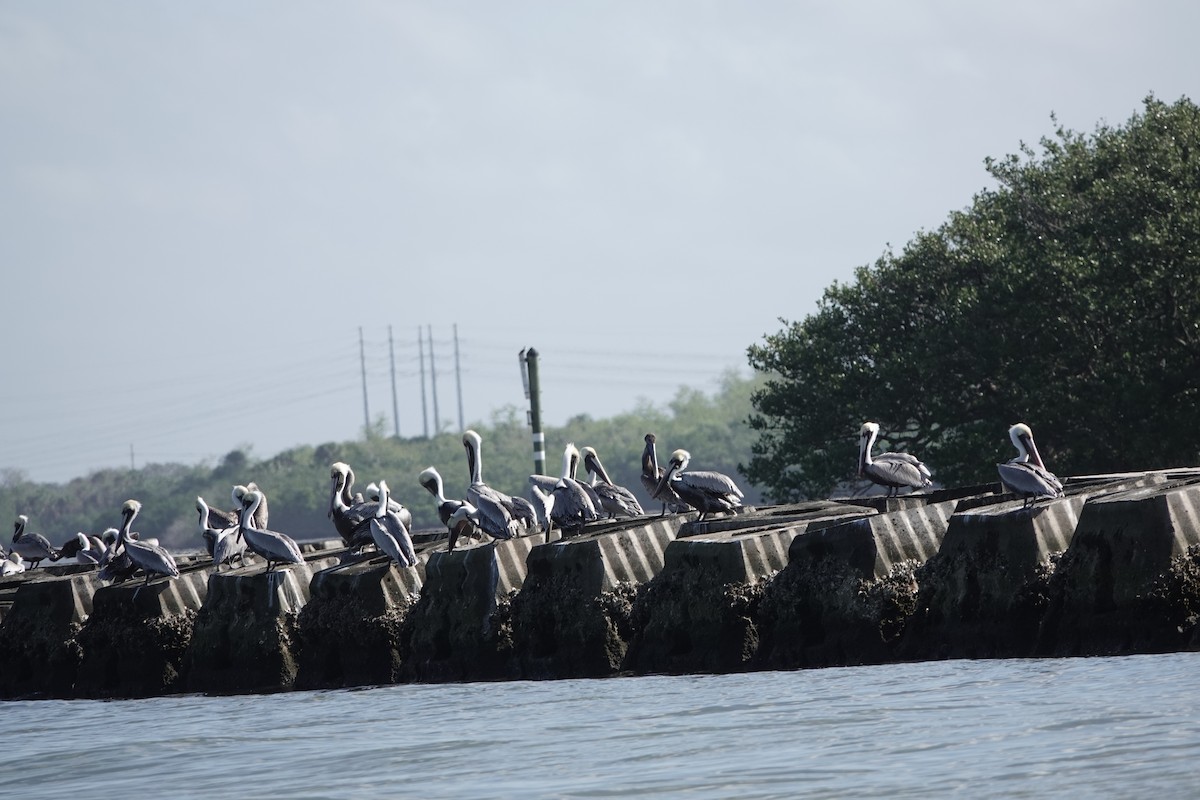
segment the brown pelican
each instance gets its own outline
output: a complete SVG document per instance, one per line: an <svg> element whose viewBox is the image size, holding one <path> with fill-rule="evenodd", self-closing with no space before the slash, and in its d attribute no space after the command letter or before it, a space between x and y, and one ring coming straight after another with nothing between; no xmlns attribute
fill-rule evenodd
<svg viewBox="0 0 1200 800"><path fill-rule="evenodd" d="M389 492L386 481L381 480L378 485L380 495L375 516L370 519L370 526L373 540L377 549L386 554L403 567L414 567L418 563L408 531L397 513L389 509Z"/></svg>
<svg viewBox="0 0 1200 800"><path fill-rule="evenodd" d="M412 516L409 510L393 497L389 495L387 503L389 512L397 514L406 528L411 529L412 525ZM380 502L381 492L379 486L373 482L368 484L365 490L366 501L376 505Z"/></svg>
<svg viewBox="0 0 1200 800"><path fill-rule="evenodd" d="M697 521L702 521L710 511L729 511L741 506L742 492L730 477L722 473L711 471L684 472L690 460L690 452L680 449L673 452L667 469L654 493L654 497L661 497L661 490L671 486L682 500L700 512Z"/></svg>
<svg viewBox="0 0 1200 800"><path fill-rule="evenodd" d="M173 579L179 577L179 570L171 554L161 546L132 538L129 533L133 520L141 510L141 503L131 499L123 504L121 512L123 520L118 536L118 542L135 566L142 570L145 575L145 581L138 591L147 586L153 576L165 576Z"/></svg>
<svg viewBox="0 0 1200 800"><path fill-rule="evenodd" d="M26 569L35 569L43 559L57 560L58 552L43 535L24 531L29 520L25 514L19 514L14 525L14 533L10 550L19 553L28 564Z"/></svg>
<svg viewBox="0 0 1200 800"><path fill-rule="evenodd" d="M895 496L901 487L910 487L915 490L932 484L930 471L921 461L911 454L902 452L885 452L873 457L872 451L881 426L874 422L864 422L860 430L859 461L858 474L881 486L887 487L887 497Z"/></svg>
<svg viewBox="0 0 1200 800"><path fill-rule="evenodd" d="M352 469L343 462L335 462L331 467L331 476L332 486L329 515L332 520L336 531L348 547L359 548L371 542L369 519L374 516L378 503L367 503L361 495L351 496L348 488L355 478Z"/></svg>
<svg viewBox="0 0 1200 800"><path fill-rule="evenodd" d="M196 507L199 513L198 527L205 542L207 551L213 560L214 567L219 569L222 564L230 563L234 558L244 562L244 554L246 547L244 539L238 536L238 526L236 520L232 526L223 525L224 511L217 517L215 526L212 511L202 497L197 496Z"/></svg>
<svg viewBox="0 0 1200 800"><path fill-rule="evenodd" d="M241 510L244 505L244 497L247 491L258 491L261 496L261 501L252 521L253 526L260 530L266 530L268 525L268 518L267 499L265 494L253 481L244 486L239 484L233 487L232 496L236 509L235 525L241 518Z"/></svg>
<svg viewBox="0 0 1200 800"><path fill-rule="evenodd" d="M247 490L243 497L242 513L239 525L239 535L243 537L248 549L266 559L266 567L264 573L271 571L273 566L303 563L304 559L296 542L285 534L256 528L253 523L254 514L263 498L262 492L258 490Z"/></svg>
<svg viewBox="0 0 1200 800"><path fill-rule="evenodd" d="M1023 497L1026 505L1040 497L1060 497L1064 494L1062 482L1045 467L1035 443L1030 427L1022 422L1009 427L1009 438L1018 452L1017 456L1005 463L997 465L1001 483L1006 490Z"/></svg>
<svg viewBox="0 0 1200 800"><path fill-rule="evenodd" d="M530 492L534 499L534 506L537 513L538 524L544 532L545 537L544 541L549 543L553 522L553 510L555 498L552 492L548 493L535 484L530 486Z"/></svg>
<svg viewBox="0 0 1200 800"><path fill-rule="evenodd" d="M90 541L86 535L81 532L77 532L77 534L66 541L58 548L55 556L50 559L54 562L62 559L74 557L78 559L79 553L88 551L91 546Z"/></svg>
<svg viewBox="0 0 1200 800"><path fill-rule="evenodd" d="M88 543L88 547L80 550L76 555L77 562L81 564L99 564L105 553L105 547L99 538L93 535L86 536Z"/></svg>
<svg viewBox="0 0 1200 800"><path fill-rule="evenodd" d="M422 471L418 476L418 482L436 498L439 517L449 530L449 540L448 551L452 551L460 535L473 536L478 529L479 512L470 502L446 499L441 474L432 466ZM463 508L467 509L456 518L454 514Z"/></svg>
<svg viewBox="0 0 1200 800"><path fill-rule="evenodd" d="M672 487L668 486L659 489L664 470L658 466L656 455L656 436L652 433L647 433L644 438L646 443L643 452L641 462L642 469L640 477L644 488L652 499L659 498L662 503L662 511L659 516L665 516L668 509L675 513L686 513L691 508L678 495Z"/></svg>
<svg viewBox="0 0 1200 800"><path fill-rule="evenodd" d="M0 577L6 577L24 572L26 568L19 552L13 551L0 560Z"/></svg>
<svg viewBox="0 0 1200 800"><path fill-rule="evenodd" d="M563 464L563 476L556 484L551 494L554 499L554 503L551 509L551 520L566 536L568 531L577 532L587 523L599 518L596 506L583 484L574 478L579 460L579 451L573 443L568 443L564 449Z"/></svg>
<svg viewBox="0 0 1200 800"><path fill-rule="evenodd" d="M482 478L481 448L482 440L478 433L469 429L463 434L462 441L466 451L471 482L467 492L468 498L480 512L480 530L495 538L509 539L520 535L521 523L514 513L513 498L486 485Z"/></svg>
<svg viewBox="0 0 1200 800"><path fill-rule="evenodd" d="M644 511L635 496L626 488L613 483L593 447L587 446L581 449L584 465L588 473L592 475L591 488L597 493L602 509L608 513L609 519L613 519L618 515L631 517L643 515Z"/></svg>

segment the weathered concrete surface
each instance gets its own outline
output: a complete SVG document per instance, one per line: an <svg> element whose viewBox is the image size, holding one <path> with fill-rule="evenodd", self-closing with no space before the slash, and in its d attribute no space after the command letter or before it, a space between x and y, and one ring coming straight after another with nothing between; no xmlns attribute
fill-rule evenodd
<svg viewBox="0 0 1200 800"><path fill-rule="evenodd" d="M898 510L854 519L795 538L790 545L788 566L767 586L760 606L761 646L755 665L770 668L788 668L871 663L889 661L915 604L916 587L912 571L939 551L957 500L931 504L911 504Z"/></svg>
<svg viewBox="0 0 1200 800"><path fill-rule="evenodd" d="M12 609L0 625L0 696L8 698L39 695L70 698L83 652L74 637L92 611L92 597L96 589L95 570L61 577L36 571L11 577L21 579L6 581L11 587Z"/></svg>
<svg viewBox="0 0 1200 800"><path fill-rule="evenodd" d="M666 546L675 538L677 521L668 518L640 517L620 527L535 547L527 558L528 573L521 591L512 599L512 631L523 678L604 677L620 672L632 633L633 602L639 587L653 578L662 568Z"/></svg>
<svg viewBox="0 0 1200 800"><path fill-rule="evenodd" d="M1081 482L1068 487L1067 497L1028 504L1021 500L1008 500L980 506L964 500L951 521L940 551L914 574L920 588L915 611L896 655L908 659L1017 657L1033 655L1037 647L1040 626L1047 607L1050 582L1061 554L1071 543L1082 508L1089 499L1135 487L1162 483L1163 475L1144 473L1126 476L1116 482Z"/></svg>
<svg viewBox="0 0 1200 800"><path fill-rule="evenodd" d="M75 637L83 653L74 690L76 697L109 698L154 696L183 691L183 659L192 635L193 623L205 597L209 565L194 564L183 569L178 579L158 578L145 585L141 578L98 588L92 598L92 613Z"/></svg>
<svg viewBox="0 0 1200 800"><path fill-rule="evenodd" d="M257 561L243 568L212 573L208 581L206 601L195 618L194 629L187 651L187 690L219 694L280 691L292 688L296 677L298 648L297 616L309 598L309 586L314 572L335 565L343 553L339 551L315 550L305 554L305 563L280 567L264 574L265 563Z"/></svg>
<svg viewBox="0 0 1200 800"><path fill-rule="evenodd" d="M757 612L765 581L787 565L789 546L797 536L876 512L868 508L820 502L790 506L759 515L759 525L697 534L668 543L663 568L640 592L634 607L634 630L623 668L636 673L720 673L747 670L758 650Z"/></svg>
<svg viewBox="0 0 1200 800"><path fill-rule="evenodd" d="M1193 479L1134 489L1093 498L1084 505L1072 543L1061 558L1049 588L1049 605L1041 629L1038 650L1043 655L1103 655L1186 650L1196 625L1195 613L1200 607L1200 587L1196 580L1196 546L1200 544L1200 484Z"/></svg>
<svg viewBox="0 0 1200 800"><path fill-rule="evenodd" d="M400 567L387 556L373 552L349 558L341 563L317 572L310 583L310 597L298 616L299 653L295 689L332 688L390 683L398 681L400 665L400 629L409 609L421 592L424 564L411 568ZM419 560L428 558L428 552L417 551Z"/></svg>
<svg viewBox="0 0 1200 800"><path fill-rule="evenodd" d="M510 613L511 597L521 588L526 576L526 559L532 549L544 541L543 535L538 533L515 539L460 546L448 553L442 545L430 553L426 565L426 576L419 600L408 612L401 629L401 657L400 676L403 681L428 682L507 679L520 676L514 659Z"/></svg>

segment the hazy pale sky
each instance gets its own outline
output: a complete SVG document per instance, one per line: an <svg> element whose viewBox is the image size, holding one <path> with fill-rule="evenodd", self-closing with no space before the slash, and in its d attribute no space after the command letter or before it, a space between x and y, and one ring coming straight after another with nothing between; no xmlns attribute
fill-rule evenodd
<svg viewBox="0 0 1200 800"><path fill-rule="evenodd" d="M1190 2L569 2L73 2L6 0L0 6L0 253L3 280L0 363L0 465L51 482L130 463L214 461L240 445L262 458L291 446L357 438L364 424L358 329L363 331L370 415L393 417L387 328L393 331L401 435L424 433L416 331L432 329L442 426L458 430L453 333L457 324L465 422L485 421L506 404L526 408L516 354L528 345L541 351L543 419L556 426L579 413L602 417L633 409L642 398L661 406L684 384L710 391L725 368L745 368L745 347L811 312L825 287L943 221L991 184L982 164L1054 132L1051 116L1078 132L1127 121L1150 92L1167 102L1200 94L1200 5Z"/></svg>

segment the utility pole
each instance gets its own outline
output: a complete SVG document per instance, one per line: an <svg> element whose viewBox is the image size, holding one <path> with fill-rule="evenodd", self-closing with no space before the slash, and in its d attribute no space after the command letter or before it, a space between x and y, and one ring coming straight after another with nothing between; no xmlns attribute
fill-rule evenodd
<svg viewBox="0 0 1200 800"><path fill-rule="evenodd" d="M432 327L428 325L429 352L431 385L431 390L433 409L434 432L435 436L440 432L440 417L439 413L436 383L436 370L435 366Z"/></svg>
<svg viewBox="0 0 1200 800"><path fill-rule="evenodd" d="M130 465L131 471L136 471L135 465L134 446L131 442L130 447Z"/></svg>
<svg viewBox="0 0 1200 800"><path fill-rule="evenodd" d="M538 352L531 347L521 351L519 357L526 396L530 403L529 422L531 428L534 460L534 470L536 474L545 474L545 440L540 417L540 389L538 371Z"/></svg>
<svg viewBox="0 0 1200 800"><path fill-rule="evenodd" d="M395 366L394 350L392 326L388 325L388 330L389 352L394 421L394 433L396 438L400 439L400 431L398 415L398 407Z"/></svg>
<svg viewBox="0 0 1200 800"><path fill-rule="evenodd" d="M455 368L459 429L460 433L465 431L465 425L463 409L462 389L461 378L459 344L457 330L457 325L455 322L453 326L454 340L454 350Z"/></svg>
<svg viewBox="0 0 1200 800"><path fill-rule="evenodd" d="M364 415L364 439L370 430L370 425L367 390L367 383L365 367L365 350L363 338L363 331L361 326L359 326L360 354L360 363L362 380Z"/></svg>
<svg viewBox="0 0 1200 800"><path fill-rule="evenodd" d="M425 372L424 353L425 353L422 328L418 325L418 339L420 359L421 383L421 398L424 433L425 438L429 439L429 429L426 399Z"/></svg>

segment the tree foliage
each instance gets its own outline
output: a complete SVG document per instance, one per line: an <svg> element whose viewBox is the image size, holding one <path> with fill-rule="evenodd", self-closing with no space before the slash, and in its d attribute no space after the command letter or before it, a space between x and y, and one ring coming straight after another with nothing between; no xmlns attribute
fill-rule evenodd
<svg viewBox="0 0 1200 800"><path fill-rule="evenodd" d="M442 433L429 439L398 439L384 435L385 424L365 428L363 440L296 447L266 459L253 459L248 447L228 452L216 466L148 465L137 470L119 469L101 470L63 485L33 483L17 469L0 472L0 513L29 515L30 529L44 534L57 546L78 531L97 533L120 524L120 504L132 497L144 503L134 527L177 551L202 547L197 528L196 495L219 508L232 508L231 486L254 481L269 495L270 527L302 540L331 538L336 535L328 517L331 464L341 460L351 465L356 473L356 491L382 478L413 514L415 528L440 528L433 499L415 480L426 466L435 466L444 478L447 496L464 498L469 480L460 433ZM560 428L546 428L547 474L560 473L562 449L568 441L595 447L613 480L631 489L649 511L653 508L640 483L640 460L645 432L659 435L661 460L679 446L691 451L695 469L714 469L736 476L739 463L747 459L754 435L743 422L750 409L749 395L759 382L729 373L713 396L683 387L665 410L643 402L632 411L602 421L579 415ZM511 405L495 411L490 421L473 423L483 438L484 479L506 493L528 495L528 477L533 471L531 435L523 414ZM750 503L761 497L753 486L742 484Z"/></svg>
<svg viewBox="0 0 1200 800"><path fill-rule="evenodd" d="M758 433L746 475L778 500L824 495L854 473L858 427L869 418L882 424L887 447L916 452L945 484L995 480L995 463L1013 456L1005 431L1015 420L1030 423L1049 467L1060 475L1169 467L1196 463L1200 432L1193 426L1200 394L1200 109L1186 98L1169 105L1150 96L1141 111L1121 126L1099 125L1090 136L1058 128L1040 143L1040 152L1022 143L1020 153L984 162L997 187L983 191L934 232L919 232L899 255L887 251L874 265L856 269L854 283L829 286L815 313L748 348L750 364L771 376L754 395L750 426Z"/></svg>

